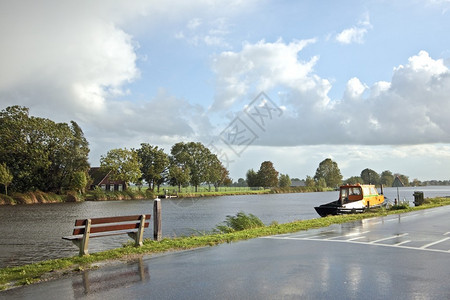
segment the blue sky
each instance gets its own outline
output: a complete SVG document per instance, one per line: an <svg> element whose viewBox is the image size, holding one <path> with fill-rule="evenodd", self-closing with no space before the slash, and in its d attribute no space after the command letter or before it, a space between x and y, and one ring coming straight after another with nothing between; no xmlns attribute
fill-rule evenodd
<svg viewBox="0 0 450 300"><path fill-rule="evenodd" d="M168 152L177 141L201 141L219 154L235 180L244 176L248 168L258 169L262 161L271 160L279 172L301 178L314 174L319 163L326 158L336 160L344 177L356 176L367 167L379 172L389 170L422 180L450 178L450 39L450 0L400 1L213 1L79 1L73 2L49 1L0 1L0 31L2 38L0 53L0 109L16 104L30 107L31 114L63 122L74 120L82 127L91 146L90 162L94 167L108 150L121 147L136 148L143 142L160 146ZM249 116L265 105L274 113L262 124ZM244 136L230 140L230 133L245 130Z"/></svg>

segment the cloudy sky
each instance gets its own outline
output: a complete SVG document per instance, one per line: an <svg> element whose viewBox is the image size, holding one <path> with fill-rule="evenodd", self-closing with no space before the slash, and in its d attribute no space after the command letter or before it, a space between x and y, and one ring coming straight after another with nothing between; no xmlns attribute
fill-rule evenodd
<svg viewBox="0 0 450 300"><path fill-rule="evenodd" d="M244 176L248 168L258 169L262 161L271 160L279 172L302 178L314 174L319 163L327 157L337 162L344 177L358 175L365 167L380 172L389 170L422 180L450 178L450 0L294 1L245 0L87 1L14 1L0 0L0 110L12 105L22 105L30 108L31 115L46 117L58 122L76 121L82 128L90 144L90 161L93 166L99 165L100 156L115 148L136 148L144 142L160 146L168 152L173 144L180 141L200 141L220 156L235 180Z"/></svg>

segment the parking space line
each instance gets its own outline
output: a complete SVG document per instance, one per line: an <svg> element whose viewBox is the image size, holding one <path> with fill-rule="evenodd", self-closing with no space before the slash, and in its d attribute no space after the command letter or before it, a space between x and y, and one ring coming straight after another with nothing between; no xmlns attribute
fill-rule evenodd
<svg viewBox="0 0 450 300"><path fill-rule="evenodd" d="M400 242L396 244L394 244L394 246L398 246L411 242L411 240L405 240L407 241Z"/></svg>
<svg viewBox="0 0 450 300"><path fill-rule="evenodd" d="M404 233L404 234L392 236L385 238L380 239L369 242L369 244L373 244L378 242L391 239L404 236L408 235L408 233Z"/></svg>
<svg viewBox="0 0 450 300"><path fill-rule="evenodd" d="M353 241L359 239L365 238L365 236L359 236L361 237L350 238L352 239L347 239L347 241Z"/></svg>
<svg viewBox="0 0 450 300"><path fill-rule="evenodd" d="M420 248L420 249L424 249L429 247L440 243L450 239L450 237L448 237L443 239L430 243L425 245L421 247Z"/></svg>

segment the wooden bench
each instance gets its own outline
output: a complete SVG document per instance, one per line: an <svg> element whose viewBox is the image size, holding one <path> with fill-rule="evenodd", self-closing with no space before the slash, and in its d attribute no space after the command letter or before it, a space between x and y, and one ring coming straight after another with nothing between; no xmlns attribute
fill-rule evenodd
<svg viewBox="0 0 450 300"><path fill-rule="evenodd" d="M114 235L127 234L135 240L135 246L142 246L143 240L144 228L149 227L149 222L151 215L147 214L148 215L137 215L125 216L109 217L85 219L77 219L74 226L73 235L71 236L62 237L63 239L72 241L75 245L79 247L80 253L79 251L79 256L88 255L88 244L90 238L94 238Z"/></svg>

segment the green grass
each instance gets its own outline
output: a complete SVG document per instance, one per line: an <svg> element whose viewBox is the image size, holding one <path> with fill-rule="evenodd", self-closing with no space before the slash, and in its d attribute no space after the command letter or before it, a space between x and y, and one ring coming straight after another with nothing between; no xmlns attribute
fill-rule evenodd
<svg viewBox="0 0 450 300"><path fill-rule="evenodd" d="M121 248L94 253L88 256L82 257L78 256L67 258L49 260L37 263L16 267L8 267L0 269L0 291L11 287L29 284L50 278L58 277L62 275L87 269L92 268L95 263L103 261L119 259L126 259L138 255L159 253L169 251L176 251L216 245L224 243L228 243L260 237L272 235L296 232L316 228L326 227L335 224L339 224L368 218L408 212L441 206L450 205L450 198L435 198L433 199L427 199L424 205L417 207L410 207L395 210L377 209L371 211L363 214L353 214L298 221L284 224L277 224L275 221L271 226L266 226L227 233L211 234L199 236L182 237L169 239L168 237L159 242L149 240L145 240L144 245L138 248L128 244Z"/></svg>

